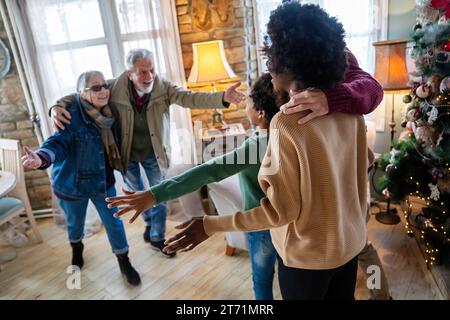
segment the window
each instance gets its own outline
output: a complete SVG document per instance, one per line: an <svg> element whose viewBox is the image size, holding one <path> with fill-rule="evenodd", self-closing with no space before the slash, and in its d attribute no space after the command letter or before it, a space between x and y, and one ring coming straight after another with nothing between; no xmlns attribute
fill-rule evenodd
<svg viewBox="0 0 450 320"><path fill-rule="evenodd" d="M44 66L53 66L52 76L54 84L46 95L57 97L63 93L73 92L75 88L76 77L83 71L95 69L103 72L106 78L116 77L125 70L125 55L132 48L142 47L150 50L155 54L158 72L161 76L166 77L166 62L162 51L161 26L158 16L160 1L147 0L41 0L39 1L25 1L27 15L32 27L33 36L37 49L38 58ZM48 76L49 71L42 70Z"/></svg>
<svg viewBox="0 0 450 320"><path fill-rule="evenodd" d="M346 39L347 45L357 58L361 68L371 73L374 71L374 49L371 43L380 39L386 38L387 18L387 5L386 0L313 0L304 2L318 4L328 12L331 16L335 16L344 26L346 33ZM269 20L270 12L275 9L282 2L279 0L255 0L256 10L257 39L258 43L262 44L266 26ZM259 62L260 70L266 70L263 57L259 57Z"/></svg>

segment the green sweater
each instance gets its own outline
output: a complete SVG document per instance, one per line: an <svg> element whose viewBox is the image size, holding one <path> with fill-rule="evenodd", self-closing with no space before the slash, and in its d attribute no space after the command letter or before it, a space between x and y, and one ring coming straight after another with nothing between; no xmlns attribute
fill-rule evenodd
<svg viewBox="0 0 450 320"><path fill-rule="evenodd" d="M240 186L243 197L243 210L248 210L260 206L260 200L265 196L258 183L258 173L267 148L268 138L267 134L255 133L244 142L241 146L222 156L210 160L199 166L192 168L177 176L166 180L150 188L155 198L156 202L155 204L174 199L197 190L201 187L207 184L220 181L235 174L239 173Z"/></svg>

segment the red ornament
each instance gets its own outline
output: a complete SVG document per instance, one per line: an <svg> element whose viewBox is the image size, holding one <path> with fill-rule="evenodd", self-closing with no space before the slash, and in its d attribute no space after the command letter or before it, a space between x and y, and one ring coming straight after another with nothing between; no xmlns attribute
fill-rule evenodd
<svg viewBox="0 0 450 320"><path fill-rule="evenodd" d="M450 41L446 43L443 47L443 49L447 52L449 52L450 50Z"/></svg>
<svg viewBox="0 0 450 320"><path fill-rule="evenodd" d="M436 8L447 6L449 3L450 5L450 0L432 0L431 3L431 7Z"/></svg>
<svg viewBox="0 0 450 320"><path fill-rule="evenodd" d="M445 11L445 15L446 19L450 19L450 0L432 0L431 3L431 7L436 9L437 8L441 8Z"/></svg>

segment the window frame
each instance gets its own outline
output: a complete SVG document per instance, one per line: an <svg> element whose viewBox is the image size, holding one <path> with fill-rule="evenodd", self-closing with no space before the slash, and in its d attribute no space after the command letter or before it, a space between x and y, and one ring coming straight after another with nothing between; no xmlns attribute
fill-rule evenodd
<svg viewBox="0 0 450 320"><path fill-rule="evenodd" d="M101 45L106 45L107 48L109 61L113 77L119 76L124 70L125 55L124 48L124 43L130 41L147 40L149 37L157 40L160 29L154 29L146 31L133 32L124 34L121 33L119 19L119 15L116 8L116 0L96 0L99 6L100 15L103 28L104 36L98 38L74 41L56 44L49 44L48 48L51 53L66 51L70 51L76 49L81 49Z"/></svg>

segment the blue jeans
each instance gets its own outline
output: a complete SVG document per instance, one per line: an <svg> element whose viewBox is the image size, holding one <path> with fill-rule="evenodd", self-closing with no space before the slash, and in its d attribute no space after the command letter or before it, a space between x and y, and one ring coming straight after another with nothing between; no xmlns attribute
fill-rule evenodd
<svg viewBox="0 0 450 320"><path fill-rule="evenodd" d="M252 274L253 288L256 300L273 300L273 283L275 263L277 254L271 240L270 232L267 230L262 230L264 231L250 232L246 233L247 242L248 246L252 270Z"/></svg>
<svg viewBox="0 0 450 320"><path fill-rule="evenodd" d="M74 201L69 201L58 198L58 203L63 210L66 217L69 240L74 243L82 240L84 236L84 228L87 210L88 202L91 199L97 210L105 228L113 253L118 254L122 254L128 252L128 245L125 230L121 219L114 218L113 214L117 212L117 208L107 209L107 203L105 200L105 196L86 198ZM107 197L114 197L116 193L114 186L107 191Z"/></svg>
<svg viewBox="0 0 450 320"><path fill-rule="evenodd" d="M134 191L140 191L144 190L143 180L141 176L139 164L141 164L149 182L150 186L156 185L163 180L163 178L156 159L155 155L152 153L143 161L139 163L137 162L129 162L126 175L125 174L124 180L128 187ZM151 241L161 241L165 240L166 221L167 213L167 203L163 202L142 213L142 216L147 226L150 226L150 237Z"/></svg>

